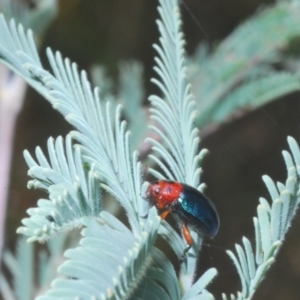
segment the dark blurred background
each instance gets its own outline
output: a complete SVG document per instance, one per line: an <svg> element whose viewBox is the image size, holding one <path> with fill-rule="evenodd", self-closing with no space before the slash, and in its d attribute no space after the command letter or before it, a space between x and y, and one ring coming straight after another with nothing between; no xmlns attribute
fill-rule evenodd
<svg viewBox="0 0 300 300"><path fill-rule="evenodd" d="M225 252L226 249L234 250L234 243L240 243L244 234L254 243L253 218L256 214L256 209L259 197L269 197L261 177L264 173L270 175L274 180L284 181L286 177L285 165L280 152L288 148L286 140L287 135L291 135L300 143L299 119L300 113L300 95L294 94L276 101L235 121L224 126L214 133L204 138L201 145L211 151L205 160L203 180L208 185L207 194L215 203L220 213L221 223L220 234L212 241L206 240L211 246L204 247L200 257L198 272L202 274L208 267L216 267L220 273L208 289L220 300L222 292L234 293L242 288L238 276L232 262ZM117 76L119 62L134 59L143 63L145 70L145 88L148 96L155 91L149 79L155 74L152 70L154 51L151 45L159 39L155 21L158 16L156 8L157 0L65 0L60 2L59 14L44 37L41 52L46 67L45 50L48 46L55 50L59 50L65 56L78 63L79 68L89 70L94 64L100 64L106 67L113 78ZM32 153L37 145L45 149L48 136L64 136L71 128L60 115L43 99L33 90L29 89L22 113L19 118L16 131L8 208L6 246L13 248L16 238L15 229L20 226L20 220L26 216L26 209L35 206L37 199L47 196L39 191L27 190L27 167L23 159L22 150L27 149ZM250 0L185 0L193 16L182 6L182 10L188 54L193 54L198 44L208 36L211 43L217 43L230 34L235 27L254 13L260 5L271 3L270 1ZM253 299L300 299L300 240L299 235L300 219L298 215L294 221L275 263ZM194 18L200 23L205 33L200 29Z"/></svg>

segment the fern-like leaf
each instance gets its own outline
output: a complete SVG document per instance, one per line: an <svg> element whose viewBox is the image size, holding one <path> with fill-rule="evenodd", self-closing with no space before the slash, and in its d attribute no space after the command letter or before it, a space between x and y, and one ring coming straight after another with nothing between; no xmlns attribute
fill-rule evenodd
<svg viewBox="0 0 300 300"><path fill-rule="evenodd" d="M82 299L103 299L139 299L139 294L144 293L142 299L175 299L179 299L179 290L175 280L176 274L173 267L165 256L158 249L152 248L156 238L156 234L160 221L154 209L149 212L151 216L140 235L134 236L126 226L111 215L105 212L100 213L102 218L96 219L85 218L83 221L86 227L82 232L83 236L79 247L72 250L68 250L65 254L68 259L59 269L59 272L68 278L57 279L53 282L52 287L45 295L38 297L39 300L56 299L66 299L67 295L72 298L79 297ZM152 294L154 287L156 295ZM119 243L123 247L118 247Z"/></svg>
<svg viewBox="0 0 300 300"><path fill-rule="evenodd" d="M152 128L162 139L165 145L153 139L149 139L153 145L153 150L157 152L162 158L161 160L154 156L150 156L158 163L165 175L156 171L150 170L154 175L160 178L167 176L168 179L186 183L193 186L198 187L200 171L198 164L202 154L197 153L199 145L198 130L193 124L196 112L190 85L187 84L185 79L184 52L184 44L183 35L180 29L181 23L179 10L176 0L171 1L160 1L159 12L162 20L157 21L158 26L161 36L160 41L161 45L153 45L158 54L155 58L156 64L154 68L160 79L151 79L161 90L165 99L154 95L149 98L153 106L150 110L152 114L151 118L158 122L158 126L152 126Z"/></svg>
<svg viewBox="0 0 300 300"><path fill-rule="evenodd" d="M142 220L143 211L141 168L137 152L130 152L130 133L126 131L126 122L121 120L121 106L117 106L114 119L109 104L101 103L97 89L92 89L85 72L78 72L76 65L48 49L47 53L54 75L42 68L30 30L26 34L21 26L17 27L13 21L8 26L2 16L0 22L0 60L18 73L53 105L78 131L72 131L67 138L68 142L64 150L61 142L54 143L50 140L48 148L50 161L37 149L37 164L27 152L25 155L30 166L30 173L34 178L29 185L46 189L50 195L50 200L39 201L39 208L29 210L30 218L23 221L25 226L18 231L30 236L30 241L36 240L43 241L57 233L83 224L87 227L82 241L88 244L66 253L70 258L60 269L62 274L73 278L67 279L59 279L53 283L53 289L46 293L45 298L60 295L66 298L76 296L89 298L94 295L108 297L118 297L126 295L152 295L152 289L156 287L160 299L179 299L180 295L174 270L166 257L153 247L160 223L155 209L151 210L146 220ZM200 170L198 165L205 151L198 153L199 138L197 129L193 126L194 114L194 104L189 88L184 79L183 44L177 1L162 0L160 13L163 20L158 22L161 33L161 47L156 46L159 56L156 71L164 77L162 83L154 80L166 93L166 103L159 97L151 97L154 108L153 116L159 119L161 110L165 120L175 120L175 129L164 128L171 138L170 143L166 135L161 134L169 148L156 146L166 160L159 160L166 170L170 168L171 178L195 186L199 186ZM97 181L121 203L127 213L132 232L108 214L102 213L103 223L96 214L100 212L91 208L101 208L95 197L99 200L97 192ZM106 243L112 241L121 247L112 249L110 253L116 260L110 265L103 256L101 260L105 270L114 267L111 273L107 274L93 272L93 261L99 261L93 247L104 245L102 250L107 254ZM200 242L195 244L194 255L189 258L188 269L192 270L188 276L191 283ZM200 295L205 284L201 283L195 287L189 298ZM120 239L120 232L128 235L128 241ZM79 143L73 151L71 139ZM90 228L94 228L97 241L91 235ZM86 259L83 267L80 263L78 257ZM165 114L167 106L173 114ZM119 273L118 265L125 271ZM92 169L85 173L85 166ZM153 260L153 266L147 263ZM192 237L197 240L195 232ZM181 246L177 245L177 253ZM128 260L122 261L123 256ZM172 79L174 72L176 79Z"/></svg>
<svg viewBox="0 0 300 300"><path fill-rule="evenodd" d="M102 207L102 203L100 191L100 182L94 170L94 165L90 165L90 170L85 171L80 148L76 147L74 152L70 136L67 136L66 143L66 150L64 150L62 137L59 137L55 142L51 137L48 141L48 148L50 163L46 158L39 147L36 150L36 154L39 164L37 164L26 150L24 154L29 168L29 175L35 179L28 182L30 187L46 189L49 193L49 200L44 199L38 200L38 208L31 208L27 211L30 217L21 221L26 226L18 228L18 233L29 236L28 242L39 240L38 241L42 242L59 233L68 231L74 228L82 226L81 217L86 216L91 216L95 217L99 216Z"/></svg>
<svg viewBox="0 0 300 300"><path fill-rule="evenodd" d="M15 255L9 251L5 251L3 257L3 262L10 274L11 278L9 281L7 274L3 273L0 277L0 291L2 298L0 299L15 300L32 300L36 294L40 293L50 286L50 284L53 279L59 261L61 260L63 251L67 237L67 235L61 235L58 237L50 240L47 244L47 249L43 248L39 249L37 254L32 243L27 243L25 237L19 237L17 244L17 250ZM12 289L9 282L13 282L13 287Z"/></svg>
<svg viewBox="0 0 300 300"><path fill-rule="evenodd" d="M217 274L217 273L216 269L212 268L211 268L204 273L193 285L184 295L181 300L204 299L214 299L213 295L209 293L205 290L206 286L210 283Z"/></svg>
<svg viewBox="0 0 300 300"><path fill-rule="evenodd" d="M194 120L196 115L195 104L191 91L191 87L186 81L185 56L183 34L181 31L181 22L178 1L174 0L170 1L165 1L161 0L158 10L161 18L157 23L160 33L160 45L153 45L158 55L155 59L156 65L154 69L160 79L152 79L152 82L157 85L163 94L163 98L154 94L148 98L153 106L150 110L152 114L151 117L159 125L151 127L158 135L162 141L158 141L152 138L147 139L153 144L152 149L156 152L156 156L152 155L150 156L157 164L160 168L162 172L156 170L150 169L151 173L158 178L165 178L185 183L200 189L200 177L201 169L199 165L203 157L207 152L206 148L199 153L199 133L194 124ZM180 274L183 290L188 290L190 286L202 240L199 235L193 232L193 248L189 251L187 263L183 265ZM162 235L169 240L167 234ZM178 251L178 246L173 248Z"/></svg>
<svg viewBox="0 0 300 300"><path fill-rule="evenodd" d="M299 176L300 158L300 150L294 138L288 137L288 141L292 155L288 151L283 151L283 155L285 160L288 175L285 184L278 182L276 185L271 178L265 175L263 179L268 189L272 200L271 205L265 198L260 198L260 203L257 209L257 215L254 219L256 246L254 251L249 240L243 236L243 246L236 245L237 256L231 251L226 251L232 259L236 267L242 283L242 291L238 293L236 297L232 294L230 299L241 299L245 300L251 299L270 266L274 261L282 242L294 216L300 200L299 194L300 184ZM226 295L222 295L224 300L228 299Z"/></svg>
<svg viewBox="0 0 300 300"><path fill-rule="evenodd" d="M145 111L142 106L145 99L142 79L143 77L143 70L142 65L136 62L132 62L128 63L122 63L120 66L120 86L118 94L118 97L124 105L124 113L126 118L129 122L129 128L132 134L132 143L133 147L138 147L146 135L147 130L147 126L141 126L147 118Z"/></svg>
<svg viewBox="0 0 300 300"><path fill-rule="evenodd" d="M300 80L295 76L288 73L277 73L268 75L263 78L255 79L243 84L235 89L220 101L217 106L212 106L209 112L207 111L206 117L199 116L198 121L202 123L206 123L205 118L209 118L209 122L217 123L221 123L230 118L232 113L233 114L240 110L250 110L255 109L275 99L300 89Z"/></svg>
<svg viewBox="0 0 300 300"><path fill-rule="evenodd" d="M139 206L141 182L141 165L138 161L138 152L131 153L129 143L130 132L126 132L126 121L120 121L121 107L117 107L115 123L112 121L109 103L104 107L105 112L103 112L103 106L100 102L98 89L92 90L85 72L78 73L76 65L67 60L63 60L59 52L54 55L50 48L46 51L55 76L42 68L30 29L26 35L21 25L17 27L12 20L8 26L1 15L0 24L0 59L9 67L19 74L40 93L60 112L64 115L68 122L77 128L81 132L72 132L71 136L81 142L84 158L91 163L95 163L95 170L101 174L101 179L105 181L104 187L118 199L127 212L133 230L139 231L139 216L143 214Z"/></svg>
<svg viewBox="0 0 300 300"><path fill-rule="evenodd" d="M202 47L189 65L189 77L193 85L193 89L199 113L196 119L197 126L203 127L213 122L220 123L228 120L228 115L234 115L238 105L242 103L242 108L246 109L258 107L283 95L300 90L299 76L295 74L289 74L290 80L279 80L280 75L274 64L283 62L280 56L290 45L292 41L299 38L300 32L300 22L299 18L300 8L298 1L280 1L271 6L260 8L254 16L242 24L214 49L211 55L208 54L207 47ZM277 80L275 89L268 87L268 82L274 85ZM251 95L255 96L259 92L256 101Z"/></svg>
<svg viewBox="0 0 300 300"><path fill-rule="evenodd" d="M54 76L43 69L37 59L33 59L32 52L27 49L29 43L33 48L33 40L30 34L26 37L22 30L13 36L12 31L15 26L13 22L9 28L2 19L3 32L15 43L17 39L25 40L24 44L16 43L8 50L0 41L0 53L4 53L1 58L5 61L7 65L19 72L28 82L50 101L54 107L64 115L67 120L79 130L71 132L69 139L75 139L82 144L74 149L79 153L75 156L76 168L68 169L65 163L70 157L71 141L66 148L67 155L64 156L62 147L56 150L52 143L49 149L50 164L41 153L37 153L39 165L26 153L27 160L31 168L31 174L34 178L30 185L47 189L50 193L50 201L41 201L41 208L29 210L31 217L24 221L27 228L18 229L20 232L31 235L31 240L38 240L42 241L50 237L56 232L70 228L68 222L74 227L74 222L83 221L83 216L98 217L85 212L92 205L83 199L75 199L77 195L72 184L72 174L79 173L80 183L88 187L88 183L84 175L84 166L88 163L92 168L93 174L103 182L101 186L116 197L124 207L127 212L133 233L127 229L126 234L131 234L136 242L142 237L142 249L136 248L135 244L130 244L131 250L135 252L130 257L128 268L123 274L116 289L129 294L138 289L137 280L141 280L142 276L132 277L133 283L127 284L131 279L131 271L151 270L145 262L151 258L151 253L158 229L159 219L155 209L149 214L145 224L140 216L144 214L141 195L141 165L136 151L131 155L129 139L129 134L126 130L126 122L120 121L121 107L117 107L115 120L111 120L111 113L109 103L101 105L97 90L92 91L85 72L78 72L75 64L71 64L68 60L63 60L59 53L53 54L51 50L47 51L51 66L54 72ZM115 250L114 256L120 264L128 245L126 241L122 241L110 231L101 242L113 239L115 245L120 245ZM171 294L176 279L174 270L167 274L173 274L172 281L166 281L161 277L162 284L165 295ZM10 50L13 54L17 49L20 56L16 58L7 56L4 52ZM85 287L88 294L93 294L94 284ZM113 278L118 278L118 267L116 272L107 288L114 286ZM83 274L82 282L90 279L88 270ZM66 293L62 293L64 298L73 294L72 289L67 289ZM64 209L55 207L57 203L69 206ZM70 194L62 194L62 188L71 190ZM54 284L54 290L48 293L56 293L60 286ZM105 294L106 290L101 285L97 291ZM86 260L87 265L93 264L93 260ZM94 195L91 195L92 204L97 204L94 200ZM164 259L158 263L163 264L168 260ZM105 280L102 273L100 282ZM62 201L52 201L59 197ZM86 219L86 226L91 219ZM137 261L138 268L133 267ZM84 290L78 291L80 296ZM162 271L158 269L153 274ZM150 226L153 222L158 225ZM118 221L114 220L112 226ZM79 264L77 260L73 265ZM93 192L98 187L94 186ZM67 199L61 199L65 195ZM99 230L104 228L97 226Z"/></svg>

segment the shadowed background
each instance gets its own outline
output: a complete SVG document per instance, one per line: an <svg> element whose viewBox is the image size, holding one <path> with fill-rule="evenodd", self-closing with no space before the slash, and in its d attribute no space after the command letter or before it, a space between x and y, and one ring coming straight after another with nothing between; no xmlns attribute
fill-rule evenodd
<svg viewBox="0 0 300 300"><path fill-rule="evenodd" d="M278 100L233 122L227 124L217 131L205 137L201 145L211 151L203 163L204 174L202 179L208 186L206 193L215 203L219 211L221 222L220 232L213 241L205 240L212 247L204 247L200 257L198 272L201 274L210 267L216 267L220 274L208 288L218 300L222 292L233 293L242 288L232 262L225 252L225 248L234 250L234 243L240 243L243 235L254 241L254 232L252 219L255 215L259 197L268 197L267 191L260 176L268 174L276 181L284 181L286 176L284 161L280 151L287 149L286 136L290 135L300 142L299 122L300 110L299 94L294 94ZM60 2L59 15L46 33L40 51L46 67L45 48L49 46L54 50L59 50L63 55L78 63L80 69L88 69L97 64L104 65L113 79L117 77L119 62L134 59L144 64L146 96L157 91L149 80L155 75L152 69L155 52L151 45L158 40L158 32L154 21L158 16L156 8L157 2L153 0L91 0L87 1L66 0ZM20 226L20 220L26 216L25 209L36 206L37 198L46 197L44 193L26 189L27 167L23 159L22 150L27 149L32 153L37 145L46 150L46 142L49 136L65 135L71 128L65 121L62 116L52 109L49 103L43 99L30 88L17 124L15 140L8 207L6 245L12 249L16 238L15 229ZM213 44L223 39L241 22L254 13L262 1L214 0L185 0L193 16L182 7L184 27L188 54L193 54L198 44L209 37L209 42ZM276 261L253 299L299 299L300 291L300 241L299 236L300 220L297 216ZM204 29L205 35L194 20L193 15Z"/></svg>

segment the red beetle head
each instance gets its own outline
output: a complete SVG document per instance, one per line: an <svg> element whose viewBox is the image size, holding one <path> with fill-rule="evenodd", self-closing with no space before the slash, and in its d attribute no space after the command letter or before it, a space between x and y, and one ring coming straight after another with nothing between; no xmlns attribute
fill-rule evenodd
<svg viewBox="0 0 300 300"><path fill-rule="evenodd" d="M156 203L154 202L158 202L161 193L161 189L160 186L159 181L154 181L150 183L146 192L146 196L150 204L153 205Z"/></svg>
<svg viewBox="0 0 300 300"><path fill-rule="evenodd" d="M146 193L147 198L151 206L155 205L158 209L164 209L168 207L174 203L174 201L177 201L183 189L183 185L177 182L164 180L157 180L159 181L154 181L150 183Z"/></svg>

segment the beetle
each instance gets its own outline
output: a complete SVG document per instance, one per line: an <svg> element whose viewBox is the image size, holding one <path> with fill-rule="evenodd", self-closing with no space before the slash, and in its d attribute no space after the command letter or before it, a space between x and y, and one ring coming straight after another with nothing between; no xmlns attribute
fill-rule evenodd
<svg viewBox="0 0 300 300"><path fill-rule="evenodd" d="M187 247L182 255L181 262L192 245L192 238L188 226L190 226L199 233L201 233L213 239L218 232L220 224L219 216L215 206L211 200L198 190L186 184L174 181L162 180L155 180L157 181L150 182L146 192L146 197L150 205L151 206L155 206L160 212L161 219L165 219L171 212L177 215L182 222L182 230L184 239L187 243Z"/></svg>

